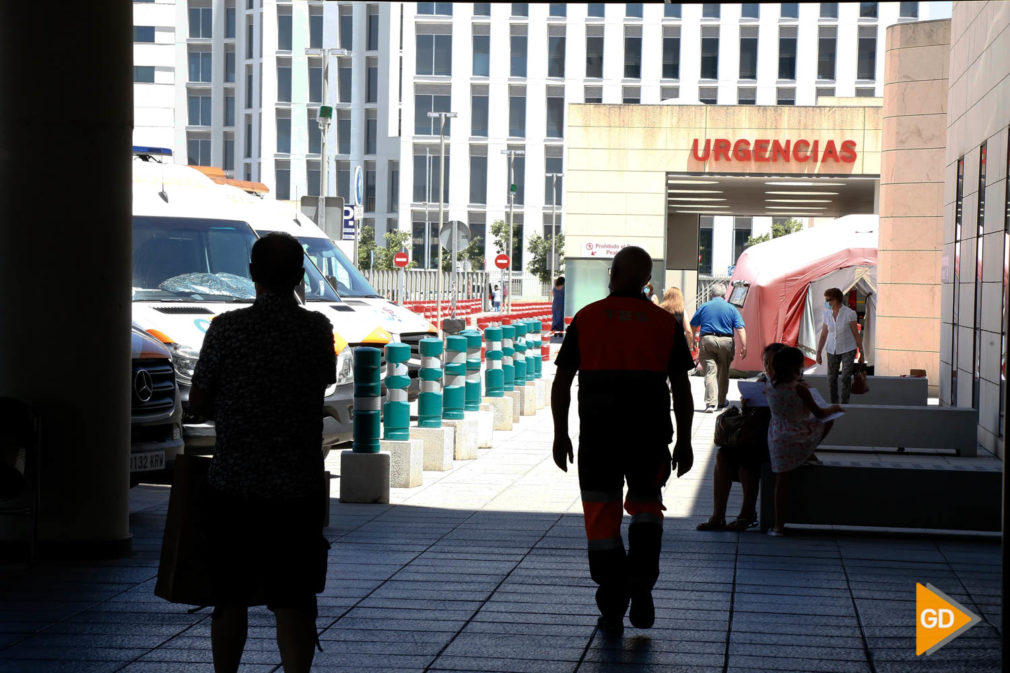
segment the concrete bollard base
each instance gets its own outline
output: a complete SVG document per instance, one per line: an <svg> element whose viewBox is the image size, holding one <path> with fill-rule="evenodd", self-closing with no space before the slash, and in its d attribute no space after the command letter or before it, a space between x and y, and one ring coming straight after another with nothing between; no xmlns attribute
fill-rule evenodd
<svg viewBox="0 0 1010 673"><path fill-rule="evenodd" d="M410 488L420 486L422 482L422 475L424 452L424 443L420 440L413 439L409 440L380 440L381 451L388 452L391 458L390 486L394 488Z"/></svg>
<svg viewBox="0 0 1010 673"><path fill-rule="evenodd" d="M521 389L515 389L512 391L506 391L505 396L511 399L513 403L512 406L512 414L513 424L519 423L521 412Z"/></svg>
<svg viewBox="0 0 1010 673"><path fill-rule="evenodd" d="M544 409L546 405L546 390L545 381L542 379L535 379L534 383L536 394L536 409Z"/></svg>
<svg viewBox="0 0 1010 673"><path fill-rule="evenodd" d="M520 412L522 416L534 416L536 413L536 391L535 384L531 383L526 383L520 391Z"/></svg>
<svg viewBox="0 0 1010 673"><path fill-rule="evenodd" d="M490 405L482 404L477 412L466 412L467 416L473 415L477 420L477 442L478 448L491 448L493 443L494 421L494 413Z"/></svg>
<svg viewBox="0 0 1010 673"><path fill-rule="evenodd" d="M410 427L410 436L412 440L421 440L423 447L423 470L446 471L453 469L454 443L454 430L449 427L432 428Z"/></svg>
<svg viewBox="0 0 1010 673"><path fill-rule="evenodd" d="M355 453L351 450L344 450L341 454L340 501L344 503L388 503L390 494L390 472L391 458L388 453Z"/></svg>
<svg viewBox="0 0 1010 673"><path fill-rule="evenodd" d="M545 389L545 408L551 407L551 394L553 386L554 380L554 376L544 376L543 380Z"/></svg>
<svg viewBox="0 0 1010 673"><path fill-rule="evenodd" d="M492 410L493 418L493 430L504 431L509 431L513 429L513 398L505 396L495 398L489 397L483 398L481 407L487 406Z"/></svg>
<svg viewBox="0 0 1010 673"><path fill-rule="evenodd" d="M478 457L477 445L478 439L478 426L476 418L465 418L460 420L455 419L451 420L443 419L443 427L449 427L453 428L455 434L454 449L454 458L457 460L472 460Z"/></svg>

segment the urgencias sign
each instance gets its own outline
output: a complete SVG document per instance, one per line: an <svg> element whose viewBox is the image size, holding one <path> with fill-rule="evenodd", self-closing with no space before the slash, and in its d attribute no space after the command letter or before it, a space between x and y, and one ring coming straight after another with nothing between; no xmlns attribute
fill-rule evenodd
<svg viewBox="0 0 1010 673"><path fill-rule="evenodd" d="M699 148L700 140L696 138L692 144L692 156L696 161L757 162L774 162L823 163L827 162L854 163L857 157L855 140L845 140L838 144L833 140L828 140L822 144L819 140L810 141L803 139L793 140L759 139L752 141L745 139L733 141L726 139L704 139L703 149Z"/></svg>

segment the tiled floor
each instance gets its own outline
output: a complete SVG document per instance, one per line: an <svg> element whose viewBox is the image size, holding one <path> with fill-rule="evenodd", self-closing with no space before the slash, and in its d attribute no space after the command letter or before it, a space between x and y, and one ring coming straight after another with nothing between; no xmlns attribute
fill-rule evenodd
<svg viewBox="0 0 1010 673"><path fill-rule="evenodd" d="M422 488L395 490L391 506L331 504L330 573L318 620L324 651L316 657L318 671L680 672L770 671L839 672L999 671L999 545L987 539L799 531L782 539L756 533L698 533L693 528L710 512L713 415L695 415L696 468L668 485L662 575L656 590L657 620L653 630L627 629L623 640L608 641L595 632L594 587L588 576L577 480L573 472L560 473L550 458L552 423L546 410L497 435L494 448L446 473L426 472ZM166 603L152 595L167 499L166 487L140 486L132 492L133 557L102 563L45 562L27 571L23 566L0 565L0 673L62 671L210 672L209 614ZM916 658L914 651L914 583L930 582L983 617L983 622L933 656ZM271 614L254 608L243 671L280 671ZM332 455L328 466L338 470L339 460ZM700 401L700 379L691 380ZM730 511L740 503L735 492Z"/></svg>

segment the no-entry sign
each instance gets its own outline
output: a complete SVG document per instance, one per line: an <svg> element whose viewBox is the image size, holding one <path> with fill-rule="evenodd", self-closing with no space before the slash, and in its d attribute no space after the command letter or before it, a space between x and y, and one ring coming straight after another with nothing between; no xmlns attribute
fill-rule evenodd
<svg viewBox="0 0 1010 673"><path fill-rule="evenodd" d="M406 252L401 251L396 253L393 257L393 261L394 265L400 268L403 268L407 266L409 262L408 256Z"/></svg>
<svg viewBox="0 0 1010 673"><path fill-rule="evenodd" d="M500 269L506 269L509 265L510 259L508 255L503 253L496 256L494 262L496 267Z"/></svg>

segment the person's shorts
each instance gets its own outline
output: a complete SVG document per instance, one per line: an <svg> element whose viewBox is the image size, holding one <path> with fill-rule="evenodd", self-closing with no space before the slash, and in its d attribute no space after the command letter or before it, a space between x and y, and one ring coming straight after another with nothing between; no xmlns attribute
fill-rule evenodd
<svg viewBox="0 0 1010 673"><path fill-rule="evenodd" d="M316 595L325 587L328 542L322 533L323 511L322 495L302 498L265 499L232 495L208 488L208 520L206 544L215 606L264 605L271 609L293 609L316 610Z"/></svg>

